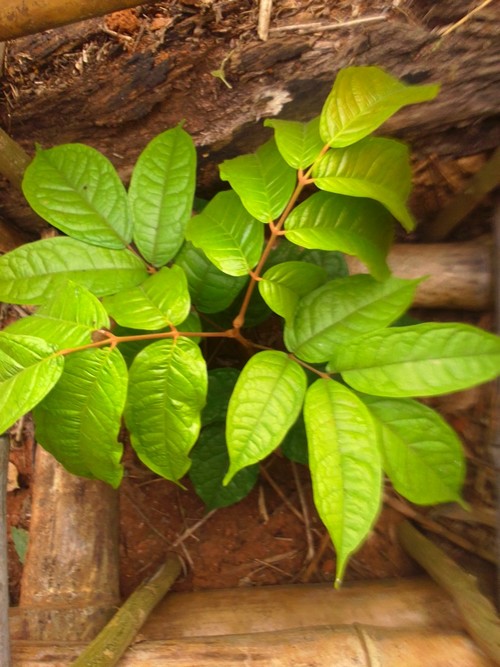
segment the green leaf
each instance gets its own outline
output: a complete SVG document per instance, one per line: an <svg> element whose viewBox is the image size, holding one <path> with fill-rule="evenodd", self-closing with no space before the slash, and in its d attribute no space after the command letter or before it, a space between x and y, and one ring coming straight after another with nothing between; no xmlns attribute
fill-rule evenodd
<svg viewBox="0 0 500 667"><path fill-rule="evenodd" d="M187 226L186 237L195 246L202 249L208 258L220 271L232 276L244 276L256 265L260 258L264 239L264 229L247 211L234 191L225 191L217 194L207 205L200 214L192 218Z"/></svg>
<svg viewBox="0 0 500 667"><path fill-rule="evenodd" d="M21 563L24 564L28 547L29 541L29 533L27 530L13 526L11 528L12 541L13 540L15 550Z"/></svg>
<svg viewBox="0 0 500 667"><path fill-rule="evenodd" d="M276 351L264 351L256 354L247 363L241 373L230 400L227 416L226 435L230 460L230 467L224 479L224 484L228 483L237 472L246 466L257 463L277 448L297 418L301 408L307 384L307 380L304 370L284 353Z"/></svg>
<svg viewBox="0 0 500 667"><path fill-rule="evenodd" d="M465 459L460 441L456 434L440 415L430 408L410 399L376 398L372 396L360 396L380 428L380 442L384 469L397 492L413 503L426 505L457 501L461 502L461 491L465 477Z"/></svg>
<svg viewBox="0 0 500 667"><path fill-rule="evenodd" d="M68 470L74 474L104 481L117 488L121 482L123 471L120 461L123 448L117 439L127 392L127 368L121 353L114 347L84 350L67 356L63 374L58 383L33 412L38 442L46 449Z"/></svg>
<svg viewBox="0 0 500 667"><path fill-rule="evenodd" d="M200 313L215 313L226 309L234 300L243 288L247 281L247 276L230 276L218 269L208 258L202 250L194 247L190 242L186 242L175 259L175 264L183 268L186 274L192 302Z"/></svg>
<svg viewBox="0 0 500 667"><path fill-rule="evenodd" d="M246 210L255 218L261 222L266 223L276 219L282 213L294 190L296 182L296 172L285 161L278 150L274 138L260 147L255 153L241 156L223 162L220 166L220 175L222 180L227 181L240 197Z"/></svg>
<svg viewBox="0 0 500 667"><path fill-rule="evenodd" d="M337 279L329 282L300 299L292 320L286 322L285 333L285 342L288 349L305 361L315 363L325 362L331 359L337 348L348 343L360 335L383 328L395 320L409 308L419 281L401 279L392 277L383 282L378 282L370 276L360 274Z"/></svg>
<svg viewBox="0 0 500 667"><path fill-rule="evenodd" d="M305 169L312 164L319 155L325 143L321 138L319 131L319 125L320 119L319 116L309 122L305 123L295 121L272 119L265 119L264 126L273 128L275 140L280 153L288 164L295 169Z"/></svg>
<svg viewBox="0 0 500 667"><path fill-rule="evenodd" d="M60 349L75 347L92 342L92 332L101 328L109 328L110 324L108 316L100 301L84 287L69 280L63 281L59 289L55 290L52 297L38 309L34 315L17 320L5 329L9 333L31 335L42 339Z"/></svg>
<svg viewBox="0 0 500 667"><path fill-rule="evenodd" d="M229 459L225 437L225 422L216 422L202 429L200 436L191 453L192 464L189 471L189 475L197 494L205 504L209 510L234 504L247 496L254 486L258 478L259 470L257 465L247 467L239 471L227 485L223 486L222 482L229 463Z"/></svg>
<svg viewBox="0 0 500 667"><path fill-rule="evenodd" d="M280 448L284 456L291 460L307 466L309 462L306 430L303 415L301 414L284 439Z"/></svg>
<svg viewBox="0 0 500 667"><path fill-rule="evenodd" d="M46 150L38 148L35 157L25 171L22 187L26 199L35 212L55 227L74 238L87 243L114 249L123 248L129 244L132 238L132 225L129 216L126 191L110 161L95 149L81 144L65 144Z"/></svg>
<svg viewBox="0 0 500 667"><path fill-rule="evenodd" d="M140 284L148 275L144 263L134 254L127 250L114 250L96 247L68 237L56 237L38 241L24 245L0 257L0 300L11 303L26 304L40 304L52 297L52 291L59 288L61 278L70 279L84 286L96 295L101 296L115 293L120 290Z"/></svg>
<svg viewBox="0 0 500 667"><path fill-rule="evenodd" d="M284 262L291 261L297 261L310 263L319 266L325 270L328 279L332 279L345 276L349 273L347 265L343 256L340 252L329 252L321 250L306 250L289 241L285 237L281 237L279 242L276 247L272 249L265 264L265 270Z"/></svg>
<svg viewBox="0 0 500 667"><path fill-rule="evenodd" d="M208 371L208 390L206 404L202 413L202 423L204 427L215 422L225 422L229 402L238 378L240 374L239 370L228 367L212 369Z"/></svg>
<svg viewBox="0 0 500 667"><path fill-rule="evenodd" d="M297 245L307 248L316 248L328 251L337 251L358 257L369 269L371 274L380 281L389 277L390 273L386 260L393 238L393 223L389 212L377 202L369 199L355 198L323 192L317 192L295 208L285 222L286 238Z"/></svg>
<svg viewBox="0 0 500 667"><path fill-rule="evenodd" d="M184 234L187 223L192 213L196 172L196 153L192 139L180 126L166 131L154 138L147 146L139 157L133 171L129 191L129 199L134 227L134 241L144 258L156 267L162 266L174 257L184 241Z"/></svg>
<svg viewBox="0 0 500 667"><path fill-rule="evenodd" d="M413 218L406 207L405 203L411 188L411 171L409 163L408 148L400 142L394 140L374 137L370 137L351 146L328 151L313 169L314 182L319 189L339 194L374 199L386 207L408 232L416 226Z"/></svg>
<svg viewBox="0 0 500 667"><path fill-rule="evenodd" d="M355 339L348 344L334 350L328 368L334 372L340 372L347 383L361 392L390 397L429 396L459 391L493 379L500 373L500 338L473 326L462 324L443 324L428 323L379 331Z"/></svg>
<svg viewBox="0 0 500 667"><path fill-rule="evenodd" d="M187 285L187 278L182 268L177 265L171 268L165 267L145 280L140 286L103 298L103 304L110 316L120 325L126 327L149 330L155 330L171 325L175 326L184 321L189 314L190 306L190 298Z"/></svg>
<svg viewBox="0 0 500 667"><path fill-rule="evenodd" d="M348 67L338 73L333 88L322 109L320 124L320 133L324 142L334 147L343 147L354 143L364 138L376 129L391 116L404 106L434 99L439 91L439 85L406 85L377 67Z"/></svg>
<svg viewBox="0 0 500 667"><path fill-rule="evenodd" d="M378 514L381 502L382 480L381 462L377 439L377 430L368 410L358 397L341 384L327 379L319 379L309 387L305 397L304 412L315 506L333 541L337 554L337 566L336 585L340 584L349 557L360 545L367 536Z"/></svg>
<svg viewBox="0 0 500 667"><path fill-rule="evenodd" d="M56 348L42 340L31 336L9 334L4 332L0 332L0 433L4 432L18 419L30 410L45 397L60 378L64 364L63 356L54 356Z"/></svg>
<svg viewBox="0 0 500 667"><path fill-rule="evenodd" d="M283 318L288 319L292 317L300 297L314 290L326 282L327 276L324 269L316 265L305 262L296 261L292 262L285 262L272 267L265 272L258 284L260 293L267 304L271 309Z"/></svg>
<svg viewBox="0 0 500 667"><path fill-rule="evenodd" d="M189 339L179 337L176 341L162 340L150 345L138 354L130 369L130 385L125 414L126 423L130 432L132 445L142 462L159 475L176 482L186 473L190 465L189 452L198 438L200 427L200 414L205 402L207 387L207 376L206 365L198 346Z"/></svg>

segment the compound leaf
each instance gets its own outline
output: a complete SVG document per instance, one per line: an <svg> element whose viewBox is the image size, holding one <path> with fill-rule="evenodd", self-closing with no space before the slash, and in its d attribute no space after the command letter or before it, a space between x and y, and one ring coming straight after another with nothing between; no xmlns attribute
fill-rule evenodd
<svg viewBox="0 0 500 667"><path fill-rule="evenodd" d="M260 222L267 223L279 217L289 200L294 190L296 182L296 171L287 164L279 152L275 141L272 139L259 147L255 153L241 156L223 162L220 166L220 175L222 180L229 181L230 185L237 193L247 211Z"/></svg>
<svg viewBox="0 0 500 667"><path fill-rule="evenodd" d="M228 483L237 472L246 466L257 463L277 448L297 418L301 408L307 384L307 380L304 370L284 353L276 351L263 351L254 355L242 370L230 400L227 415L226 436L230 460L230 467L224 479L224 484Z"/></svg>
<svg viewBox="0 0 500 667"><path fill-rule="evenodd" d="M129 191L129 199L134 228L134 241L144 258L156 267L162 266L173 258L183 243L185 227L192 213L196 172L196 153L192 139L181 127L175 127L160 134L149 143L139 157L133 171Z"/></svg>
<svg viewBox="0 0 500 667"><path fill-rule="evenodd" d="M425 323L418 325L382 330L355 339L334 350L328 368L334 372L340 372L347 383L361 392L390 397L430 396L462 390L495 378L500 372L500 338L490 333L469 325Z"/></svg>
<svg viewBox="0 0 500 667"><path fill-rule="evenodd" d="M55 227L72 237L84 242L114 249L125 248L132 240L132 226L129 216L126 191L110 161L98 151L88 146L80 144L64 144L47 150L38 148L35 157L25 171L22 187L25 196L34 211Z"/></svg>
<svg viewBox="0 0 500 667"><path fill-rule="evenodd" d="M312 164L319 155L325 143L321 138L319 131L319 125L320 119L319 116L306 123L288 120L268 119L264 120L264 126L273 128L275 141L280 152L283 157L288 164L295 169L305 169Z"/></svg>
<svg viewBox="0 0 500 667"><path fill-rule="evenodd" d="M367 408L356 395L343 385L328 379L319 379L308 388L304 405L304 415L308 444L309 458L315 506L331 537L337 553L337 566L336 585L340 584L349 557L367 536L379 512L381 501L382 479L381 464L376 427Z"/></svg>
<svg viewBox="0 0 500 667"><path fill-rule="evenodd" d="M106 347L94 350L85 350L68 355L63 373L57 385L34 410L37 440L68 470L74 474L104 481L117 488L121 482L123 471L120 462L123 447L117 439L127 392L127 368L121 353L115 348Z"/></svg>
<svg viewBox="0 0 500 667"><path fill-rule="evenodd" d="M200 427L200 414L205 402L207 387L207 376L206 365L198 346L189 339L179 338L175 340L161 340L148 346L137 355L130 368L129 392L125 412L125 420L130 433L132 445L140 459L153 471L169 480L176 481L186 473L190 465L189 452L198 438Z"/></svg>
<svg viewBox="0 0 500 667"><path fill-rule="evenodd" d="M54 356L56 348L52 345L36 337L0 332L0 433L4 432L18 419L30 410L45 397L59 379L63 370L64 361L62 356Z"/></svg>
<svg viewBox="0 0 500 667"><path fill-rule="evenodd" d="M140 284L148 275L144 263L133 253L127 250L116 250L98 247L67 237L54 237L26 244L0 257L0 300L11 303L26 304L40 304L52 297L53 291L59 288L61 278L70 279L82 285L98 296L116 293L120 290Z"/></svg>

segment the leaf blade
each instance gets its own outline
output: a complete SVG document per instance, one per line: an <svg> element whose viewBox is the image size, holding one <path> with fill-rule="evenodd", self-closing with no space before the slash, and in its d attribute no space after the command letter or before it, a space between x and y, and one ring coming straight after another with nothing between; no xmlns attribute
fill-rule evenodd
<svg viewBox="0 0 500 667"><path fill-rule="evenodd" d="M321 138L319 131L320 116L306 123L295 121L272 119L265 119L264 126L273 128L275 140L278 148L285 161L294 169L305 169L311 165L319 155L325 143Z"/></svg>

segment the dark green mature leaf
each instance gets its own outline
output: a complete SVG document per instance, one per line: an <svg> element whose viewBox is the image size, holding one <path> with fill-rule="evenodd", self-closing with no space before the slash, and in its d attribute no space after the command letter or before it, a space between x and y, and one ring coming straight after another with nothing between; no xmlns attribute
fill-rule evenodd
<svg viewBox="0 0 500 667"><path fill-rule="evenodd" d="M328 368L334 372L340 372L347 383L361 392L390 397L430 396L462 390L495 378L500 372L500 338L473 326L462 324L442 324L429 323L384 330L362 336L334 350Z"/></svg>
<svg viewBox="0 0 500 667"><path fill-rule="evenodd" d="M357 257L366 264L373 276L379 280L385 280L391 273L385 261L393 239L393 222L390 213L377 202L370 199L348 197L324 192L317 192L295 208L285 222L286 238L297 245L307 248L315 248L331 251L338 251Z"/></svg>
<svg viewBox="0 0 500 667"><path fill-rule="evenodd" d="M292 317L301 296L307 294L326 282L327 278L326 272L323 268L311 263L296 261L294 262L286 262L273 266L265 272L258 284L261 295L271 309L283 318L288 319Z"/></svg>
<svg viewBox="0 0 500 667"><path fill-rule="evenodd" d="M351 146L328 151L313 169L314 182L318 188L337 194L374 199L386 207L408 232L416 226L413 219L405 204L411 187L411 173L408 148L400 142L394 140L375 137L369 137Z"/></svg>
<svg viewBox="0 0 500 667"><path fill-rule="evenodd" d="M142 152L133 170L129 192L129 198L134 227L134 241L144 258L156 267L162 266L173 258L183 243L185 228L192 212L196 171L196 153L192 139L180 126L166 131L154 138Z"/></svg>
<svg viewBox="0 0 500 667"><path fill-rule="evenodd" d="M149 277L139 286L104 298L103 304L107 311L120 326L149 330L155 330L171 325L175 326L184 321L190 312L190 300L186 276L182 268L177 265L170 268L164 267L158 272Z"/></svg>
<svg viewBox="0 0 500 667"><path fill-rule="evenodd" d="M187 226L186 237L194 246L201 248L211 262L221 271L232 276L244 276L256 265L260 258L264 239L264 229L245 209L236 193L232 191L225 191L217 194L207 205L200 214L192 218Z"/></svg>
<svg viewBox="0 0 500 667"><path fill-rule="evenodd" d="M32 208L43 218L55 227L72 237L84 242L115 249L123 248L129 244L132 238L132 226L129 216L126 191L110 161L95 149L81 144L64 144L47 150L37 149L35 157L25 171L22 187L25 196Z"/></svg>
<svg viewBox="0 0 500 667"><path fill-rule="evenodd" d="M256 153L240 156L223 162L220 166L220 175L222 180L229 181L232 188L236 191L248 212L255 218L261 222L266 223L276 219L282 213L294 190L296 182L296 171L287 164L279 152L274 139L259 147Z"/></svg>
<svg viewBox="0 0 500 667"><path fill-rule="evenodd" d="M321 114L320 131L323 141L334 147L343 147L354 143L362 139L379 127L382 123L404 106L434 99L439 90L439 85L406 85L377 67L348 67L338 73L332 90L325 103Z"/></svg>
<svg viewBox="0 0 500 667"><path fill-rule="evenodd" d="M340 584L349 557L367 536L379 512L381 501L382 481L381 460L378 445L377 429L367 408L356 395L343 385L328 379L319 379L307 389L304 407L304 417L306 428L315 506L331 537L337 552L337 566L336 585Z"/></svg>
<svg viewBox="0 0 500 667"><path fill-rule="evenodd" d="M461 491L465 477L465 458L460 441L456 434L440 415L430 408L410 399L379 398L363 395L359 396L368 407L380 429L380 442L384 469L397 492L412 502L418 504L434 504L457 501L461 502Z"/></svg>
<svg viewBox="0 0 500 667"><path fill-rule="evenodd" d="M17 320L6 328L9 333L31 335L42 339L60 349L75 347L92 342L91 336L93 331L102 328L109 328L110 323L107 313L99 300L84 287L69 280L63 281L59 289L55 290L51 298L40 307L34 315Z"/></svg>
<svg viewBox="0 0 500 667"><path fill-rule="evenodd" d="M175 259L175 264L183 268L186 274L192 302L200 313L215 313L226 309L234 300L243 288L247 280L247 276L230 276L218 269L208 258L202 250L194 247L190 242L186 242Z"/></svg>
<svg viewBox="0 0 500 667"><path fill-rule="evenodd" d="M121 353L115 348L106 347L94 350L86 350L72 354L67 357L64 371L58 383L34 411L37 441L46 449L68 470L74 474L104 481L117 488L121 482L123 471L120 461L123 448L117 439L127 392L127 368Z"/></svg>
<svg viewBox="0 0 500 667"><path fill-rule="evenodd" d="M301 408L307 384L307 380L304 370L284 353L276 351L262 351L253 356L241 372L230 400L227 416L226 435L230 460L229 470L224 479L224 484L228 483L237 472L246 466L256 463L276 449L296 420Z"/></svg>
<svg viewBox="0 0 500 667"><path fill-rule="evenodd" d="M319 116L306 123L288 120L268 119L264 120L264 126L273 128L275 133L274 135L277 146L281 154L287 163L295 169L305 169L312 164L319 155L325 143L321 138L319 131L319 125L320 119Z"/></svg>
<svg viewBox="0 0 500 667"><path fill-rule="evenodd" d="M4 432L19 418L29 411L46 396L59 379L63 369L64 361L62 356L54 356L56 348L42 340L31 336L16 335L0 331L0 433Z"/></svg>
<svg viewBox="0 0 500 667"><path fill-rule="evenodd" d="M202 423L204 427L215 422L225 422L229 402L238 378L240 374L239 370L228 367L212 369L208 371L208 388L206 404L202 413Z"/></svg>
<svg viewBox="0 0 500 667"><path fill-rule="evenodd" d="M331 359L338 346L349 344L351 340L363 334L383 328L395 320L408 309L412 302L414 293L419 281L392 278L380 283L368 275L355 275L330 281L299 300L293 320L287 321L285 329L285 342L289 350L305 361L316 363L326 362Z"/></svg>
<svg viewBox="0 0 500 667"><path fill-rule="evenodd" d="M24 245L0 257L0 299L9 303L28 304L41 304L51 297L54 289L59 288L61 278L70 279L82 285L98 296L112 294L126 288L135 286L143 282L148 275L144 263L133 253L127 250L115 250L93 246L67 237L56 237L38 241Z"/></svg>
<svg viewBox="0 0 500 667"><path fill-rule="evenodd" d="M282 453L289 459L304 465L308 465L308 454L307 437L303 415L301 414L284 439L280 447Z"/></svg>
<svg viewBox="0 0 500 667"><path fill-rule="evenodd" d="M209 509L228 506L237 502L246 496L253 488L258 478L259 470L257 465L249 466L238 472L226 486L221 484L229 464L229 458L226 443L224 422L215 422L202 429L198 440L191 453L192 463L189 472L189 476L198 495Z"/></svg>
<svg viewBox="0 0 500 667"><path fill-rule="evenodd" d="M189 339L181 338L175 340L162 340L148 346L137 355L130 369L130 385L125 414L125 421L130 432L132 445L141 460L156 473L175 482L186 473L190 465L189 452L198 438L200 427L200 414L205 402L207 387L207 376L206 365L198 346Z"/></svg>

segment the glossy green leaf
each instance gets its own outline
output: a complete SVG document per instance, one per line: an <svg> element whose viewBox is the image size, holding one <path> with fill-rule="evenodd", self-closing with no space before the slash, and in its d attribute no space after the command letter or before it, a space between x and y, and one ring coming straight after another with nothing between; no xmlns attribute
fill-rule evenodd
<svg viewBox="0 0 500 667"><path fill-rule="evenodd" d="M319 155L325 143L321 138L319 131L319 126L320 118L318 117L306 123L288 120L268 119L264 120L264 126L273 128L275 141L280 152L283 157L288 164L295 169L305 169L312 164Z"/></svg>
<svg viewBox="0 0 500 667"><path fill-rule="evenodd" d="M340 252L328 252L330 251L304 249L289 241L285 237L281 237L278 244L271 251L265 265L265 270L284 262L293 261L298 261L310 263L319 266L325 270L328 279L332 279L345 276L349 273L347 265L343 256Z"/></svg>
<svg viewBox="0 0 500 667"><path fill-rule="evenodd" d="M166 131L154 138L147 146L139 157L133 171L129 191L129 199L134 228L134 241L144 258L156 267L162 266L174 257L184 241L184 232L192 211L196 172L196 153L192 139L180 126Z"/></svg>
<svg viewBox="0 0 500 667"><path fill-rule="evenodd" d="M130 385L125 414L125 420L130 433L132 445L142 462L158 474L173 481L180 479L187 471L190 465L189 452L198 438L200 427L200 414L205 402L207 387L207 376L206 365L198 346L189 339L181 338L174 340L162 340L148 346L137 355L130 369Z"/></svg>
<svg viewBox="0 0 500 667"><path fill-rule="evenodd" d="M244 276L256 265L260 258L264 239L264 229L245 209L236 193L232 191L225 191L217 194L207 205L200 214L192 218L187 226L186 237L196 247L202 249L210 261L220 270L226 274L233 276Z"/></svg>
<svg viewBox="0 0 500 667"><path fill-rule="evenodd" d="M228 367L212 369L208 371L208 388L206 404L202 413L202 424L205 426L217 422L225 422L229 402L240 373L240 371L236 369Z"/></svg>
<svg viewBox="0 0 500 667"><path fill-rule="evenodd" d="M127 390L127 368L121 353L115 348L106 347L93 350L85 350L67 356L64 371L58 384L34 410L37 440L46 449L68 470L74 474L107 482L115 488L119 486L123 472L120 462L123 448L118 439Z"/></svg>
<svg viewBox="0 0 500 667"><path fill-rule="evenodd" d="M129 244L132 238L132 226L129 216L126 191L110 161L98 151L88 146L80 144L65 144L46 150L38 148L35 157L25 171L22 187L25 196L32 208L43 218L55 227L72 237L81 241L113 249L123 248Z"/></svg>
<svg viewBox="0 0 500 667"><path fill-rule="evenodd" d="M294 190L296 182L296 171L287 164L281 155L273 138L260 147L255 153L241 156L223 162L220 166L220 175L222 180L227 181L240 197L246 210L255 218L261 222L267 223L278 218L283 211Z"/></svg>
<svg viewBox="0 0 500 667"><path fill-rule="evenodd" d="M416 225L405 204L411 187L411 173L408 148L400 142L394 140L374 137L370 137L351 146L331 150L318 162L313 170L314 182L318 188L337 194L374 199L386 207L408 232Z"/></svg>
<svg viewBox="0 0 500 667"><path fill-rule="evenodd" d="M284 439L280 447L282 454L292 461L305 465L308 465L308 454L307 437L303 415L301 414Z"/></svg>
<svg viewBox="0 0 500 667"><path fill-rule="evenodd" d="M425 505L461 501L461 491L465 477L465 460L463 450L458 436L439 414L430 408L410 399L379 398L364 395L360 397L368 407L380 430L380 442L384 469L397 492L412 502Z"/></svg>
<svg viewBox="0 0 500 667"><path fill-rule="evenodd" d="M277 448L297 418L301 408L307 384L307 380L304 370L284 353L276 351L262 351L253 356L245 366L240 375L230 400L227 416L226 436L230 460L230 468L223 482L227 484L238 471L247 466L258 462Z"/></svg>
<svg viewBox="0 0 500 667"><path fill-rule="evenodd" d="M406 85L377 67L348 67L338 73L333 88L322 109L320 125L320 131L323 141L334 147L343 147L354 143L362 139L379 127L386 120L404 106L434 99L439 91L439 85Z"/></svg>
<svg viewBox="0 0 500 667"><path fill-rule="evenodd" d="M190 302L186 275L181 267L173 266L172 268L164 267L158 272L149 277L139 286L104 298L103 304L110 316L120 325L126 327L149 330L156 330L171 325L175 326L184 321L189 314Z"/></svg>
<svg viewBox="0 0 500 667"><path fill-rule="evenodd" d="M378 282L370 276L360 274L337 279L329 282L301 298L291 321L287 321L285 329L285 342L289 350L305 361L316 363L326 362L331 359L336 349L363 334L383 328L394 321L409 308L419 281L401 279L392 277L383 282Z"/></svg>
<svg viewBox="0 0 500 667"><path fill-rule="evenodd" d="M337 553L337 566L336 585L341 582L349 556L356 550L367 536L378 514L381 503L382 479L381 461L378 445L377 429L367 408L356 395L343 385L328 379L319 379L307 389L304 407L304 417L308 442L309 458L315 506L331 537Z"/></svg>
<svg viewBox="0 0 500 667"><path fill-rule="evenodd" d="M9 333L31 335L42 339L60 349L75 347L92 342L92 332L101 328L109 328L109 318L100 301L84 287L68 280L63 281L59 289L55 290L51 298L44 303L32 316L22 318L9 325L6 329Z"/></svg>
<svg viewBox="0 0 500 667"><path fill-rule="evenodd" d="M234 504L249 494L258 479L259 469L257 465L249 466L238 472L225 487L222 482L229 464L229 459L225 436L225 422L215 422L202 429L198 440L191 453L192 464L189 471L189 475L197 494L205 504L209 510Z"/></svg>
<svg viewBox="0 0 500 667"><path fill-rule="evenodd" d="M336 349L332 355L329 369L334 372L340 372L347 383L359 391L380 396L394 397L429 396L459 391L493 379L500 373L500 338L478 328L463 324L442 324L428 323L379 331L355 339L348 344Z"/></svg>
<svg viewBox="0 0 500 667"><path fill-rule="evenodd" d="M307 294L326 282L327 276L324 269L311 263L297 261L293 262L285 262L272 267L265 272L258 284L260 294L271 309L283 318L288 319L292 317L301 296Z"/></svg>
<svg viewBox="0 0 500 667"><path fill-rule="evenodd" d="M112 294L126 288L135 286L143 282L148 275L144 263L133 253L127 250L115 250L94 246L66 237L55 237L26 244L0 257L0 300L11 303L26 304L42 304L51 296L54 289L58 289L62 278L70 279L82 285L98 296Z"/></svg>
<svg viewBox="0 0 500 667"><path fill-rule="evenodd" d="M379 280L383 280L389 277L390 273L386 260L393 238L393 222L390 213L377 202L369 199L350 197L323 192L317 192L295 208L285 222L286 238L297 245L307 248L316 248L328 251L338 251L358 257L368 268L373 276Z"/></svg>
<svg viewBox="0 0 500 667"><path fill-rule="evenodd" d="M4 432L18 419L30 410L45 397L59 379L63 369L64 361L62 356L54 356L55 347L38 338L30 336L9 334L5 332L0 332L0 433Z"/></svg>
<svg viewBox="0 0 500 667"><path fill-rule="evenodd" d="M199 312L206 313L215 313L226 309L234 300L243 288L247 281L247 276L230 276L218 269L208 258L202 250L194 247L190 242L186 242L175 259L175 264L181 267L186 273L191 300Z"/></svg>

